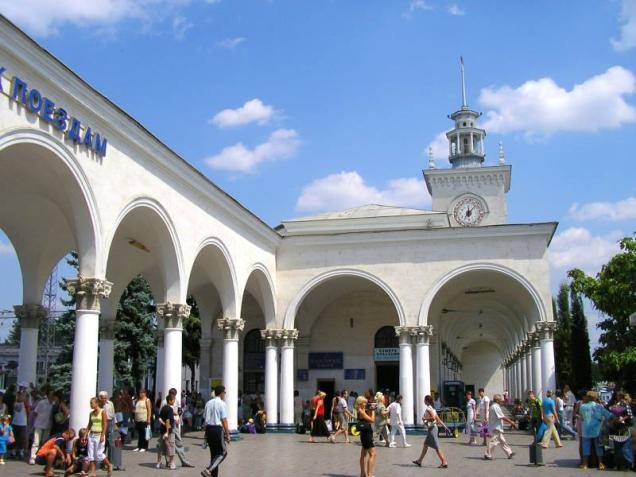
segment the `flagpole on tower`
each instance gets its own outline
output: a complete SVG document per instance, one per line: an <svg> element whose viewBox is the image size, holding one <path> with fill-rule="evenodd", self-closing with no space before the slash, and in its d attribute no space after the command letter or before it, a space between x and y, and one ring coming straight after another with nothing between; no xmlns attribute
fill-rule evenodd
<svg viewBox="0 0 636 477"><path fill-rule="evenodd" d="M467 108L466 97L465 77L464 76L464 63L463 58L464 57L460 56L461 82L462 80L462 107L463 109Z"/></svg>

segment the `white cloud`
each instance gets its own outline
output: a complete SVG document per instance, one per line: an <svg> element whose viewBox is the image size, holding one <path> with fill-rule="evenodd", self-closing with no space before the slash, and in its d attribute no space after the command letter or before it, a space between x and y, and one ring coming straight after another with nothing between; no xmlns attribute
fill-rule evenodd
<svg viewBox="0 0 636 477"><path fill-rule="evenodd" d="M368 204L379 204L386 205L420 207L430 204L430 198L424 180L417 178L401 178L390 180L385 188L381 189L368 185L362 177L355 171L343 171L316 180L304 187L295 207L300 211L321 211L338 210Z"/></svg>
<svg viewBox="0 0 636 477"><path fill-rule="evenodd" d="M443 159L448 159L449 151L449 146L448 139L443 131L436 136L434 140L430 142L426 149L426 155L428 159L428 154L429 148L432 150L433 156L436 160Z"/></svg>
<svg viewBox="0 0 636 477"><path fill-rule="evenodd" d="M550 78L528 81L516 88L505 86L498 88L486 88L481 91L479 99L481 104L490 109L486 114L486 119L482 127L490 132L501 133L520 131L531 137L535 135L549 135L558 131L596 131L600 129L620 127L623 123L636 122L636 108L626 102L624 96L634 94L636 90L636 78L631 71L619 66L613 66L603 73L576 85L569 91L559 86Z"/></svg>
<svg viewBox="0 0 636 477"><path fill-rule="evenodd" d="M178 15L173 20L172 26L174 35L176 39L181 40L184 38L186 31L193 27L193 24L186 19L188 18Z"/></svg>
<svg viewBox="0 0 636 477"><path fill-rule="evenodd" d="M47 36L56 34L59 28L64 24L69 23L80 26L111 26L122 20L130 18L139 19L149 22L157 16L157 12L168 12L177 7L188 4L191 0L94 0L88 1L66 0L23 0L18 2L11 0L0 0L0 11L12 21L36 35Z"/></svg>
<svg viewBox="0 0 636 477"><path fill-rule="evenodd" d="M466 14L466 13L465 9L460 8L457 4L452 4L447 8L447 12L451 15L456 16L462 16Z"/></svg>
<svg viewBox="0 0 636 477"><path fill-rule="evenodd" d="M234 48L245 41L246 41L246 38L242 37L237 37L233 38L230 38L222 40L218 42L218 46L229 49L233 49Z"/></svg>
<svg viewBox="0 0 636 477"><path fill-rule="evenodd" d="M411 0L409 6L409 11L424 10L433 10L433 6L432 6L425 0Z"/></svg>
<svg viewBox="0 0 636 477"><path fill-rule="evenodd" d="M240 107L236 109L226 109L216 114L209 122L220 128L226 128L244 125L255 122L261 125L267 124L275 115L277 111L272 106L264 104L260 99L256 98L246 102Z"/></svg>
<svg viewBox="0 0 636 477"><path fill-rule="evenodd" d="M599 220L610 221L619 221L632 219L636 219L636 197L629 197L626 199L615 202L596 202L579 205L578 203L574 203L570 208L568 212L568 216L573 219L579 221Z"/></svg>
<svg viewBox="0 0 636 477"><path fill-rule="evenodd" d="M625 51L630 49L636 47L636 0L623 0L621 14L621 34L619 40L611 39L611 42L615 50L620 51Z"/></svg>
<svg viewBox="0 0 636 477"><path fill-rule="evenodd" d="M278 129L272 133L266 142L259 145L253 149L249 149L240 143L225 148L219 153L204 160L211 168L248 173L253 173L259 164L266 161L274 161L291 157L296 153L301 143L298 133L292 129Z"/></svg>
<svg viewBox="0 0 636 477"><path fill-rule="evenodd" d="M580 227L571 227L556 235L553 239L549 249L549 259L553 268L566 271L573 268L579 268L590 274L596 274L605 263L614 255L620 251L618 241L625 235L620 231L616 231L603 235L593 235L588 229Z"/></svg>
<svg viewBox="0 0 636 477"><path fill-rule="evenodd" d="M16 254L16 253L13 247L10 243L5 243L0 241L0 256L12 256Z"/></svg>

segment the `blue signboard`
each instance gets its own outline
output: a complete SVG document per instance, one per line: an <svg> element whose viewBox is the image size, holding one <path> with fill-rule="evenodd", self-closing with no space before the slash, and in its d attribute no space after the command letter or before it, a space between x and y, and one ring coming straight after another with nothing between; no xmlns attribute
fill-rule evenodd
<svg viewBox="0 0 636 477"><path fill-rule="evenodd" d="M343 352L316 352L312 353L310 352L308 356L309 369L343 369Z"/></svg>
<svg viewBox="0 0 636 477"><path fill-rule="evenodd" d="M344 379L347 380L365 380L366 378L366 370L364 369L345 369L344 372Z"/></svg>
<svg viewBox="0 0 636 477"><path fill-rule="evenodd" d="M302 382L307 382L309 377L309 370L307 369L297 369L297 381Z"/></svg>

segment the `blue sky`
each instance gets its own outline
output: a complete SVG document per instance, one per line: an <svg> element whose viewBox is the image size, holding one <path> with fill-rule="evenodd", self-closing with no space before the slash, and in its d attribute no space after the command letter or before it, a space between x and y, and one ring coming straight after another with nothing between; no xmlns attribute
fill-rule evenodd
<svg viewBox="0 0 636 477"><path fill-rule="evenodd" d="M508 201L510 223L560 221L551 249L554 289L570 267L580 267L593 274L617 250L616 239L636 231L636 189L633 172L636 143L636 0L606 0L574 1L497 2L417 0L370 1L300 0L95 0L87 3L70 0L0 0L0 11L35 38L44 47L270 225L287 218L370 203L426 208L431 205L420 171L426 167L428 146L437 153L437 167L448 167L438 135L452 126L446 116L460 106L459 56L465 59L469 106L484 113L488 164L496 164L498 142L502 141L513 175ZM18 263L6 237L0 233L0 311L21 301Z"/></svg>

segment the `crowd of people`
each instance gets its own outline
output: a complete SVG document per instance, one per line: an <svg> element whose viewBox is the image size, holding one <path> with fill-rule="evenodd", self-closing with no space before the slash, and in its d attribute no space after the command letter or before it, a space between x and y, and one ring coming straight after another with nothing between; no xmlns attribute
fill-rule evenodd
<svg viewBox="0 0 636 477"><path fill-rule="evenodd" d="M116 390L112 398L104 390L91 400L85 427L76 430L69 428L70 410L63 396L45 388L39 389L21 383L0 397L0 466L9 458L21 459L33 465L43 465L46 477L51 477L55 465L64 467L66 474L95 475L100 466L109 474L114 470L123 470L121 447L136 435L136 446L132 452L147 452L153 433L157 435L157 468L175 469L178 457L183 467L194 467L187 459L181 435L188 430L205 430L205 441L210 453L210 463L202 472L203 477L216 477L230 441L224 386L217 386L211 399L204 404L201 395L183 392L179 398L176 388L171 389L165 398L158 396L154 403L143 388L134 393L127 389ZM567 436L579 440L582 469L592 466L604 469L608 459L607 449L611 449L612 467L634 468L631 432L635 403L628 394L618 390L606 405L595 391L587 391L578 397L565 385L563 390L547 391L542 398L529 389L526 401L508 402L507 393L495 394L491 400L482 388L474 398L471 392L466 393L465 431L468 436L468 445L477 445L480 436L485 447L484 460L492 460L494 450L499 446L509 459L515 455L504 437L504 425L530 431L534 437L534 445L547 448L552 439L556 448L562 447L561 439ZM322 438L335 444L341 435L344 443L351 443L350 434L359 435L361 444L360 461L361 477L372 476L377 456L375 446L397 447L397 434L402 447L409 447L402 417L402 395L368 389L362 396L350 391L335 392L329 403L325 392L318 390L313 398L303 402L295 391L294 406L297 431L310 433L310 443ZM448 462L440 446L438 431L441 427L450 435L450 430L438 413L443 406L439 397L434 394L425 397L422 421L427 431L421 452L413 464L420 467L430 448L436 452L442 469L448 468ZM243 395L239 393L239 429L258 423L259 432L265 432L266 416L260 394Z"/></svg>

